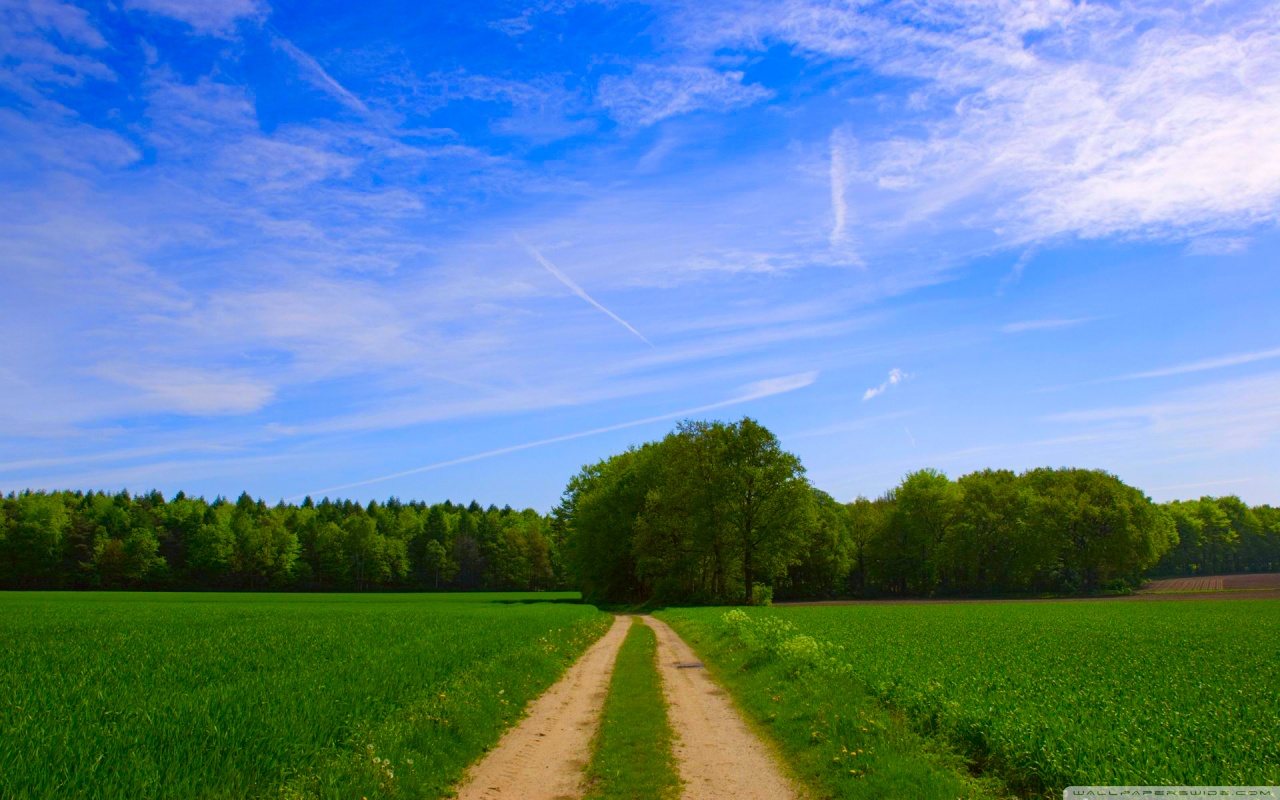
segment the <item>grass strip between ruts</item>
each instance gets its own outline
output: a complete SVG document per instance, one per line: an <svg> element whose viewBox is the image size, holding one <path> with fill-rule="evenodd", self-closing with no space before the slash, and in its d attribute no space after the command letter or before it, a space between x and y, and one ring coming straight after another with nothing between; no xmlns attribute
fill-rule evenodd
<svg viewBox="0 0 1280 800"><path fill-rule="evenodd" d="M852 676L821 676L794 673L785 663L750 651L715 625L707 625L698 610L672 609L659 613L698 654L719 683L728 690L753 727L777 743L798 778L818 792L818 796L851 800L880 800L890 798L973 800L1010 797L1010 791L997 779L975 777L968 772L966 760L944 742L920 735L866 692L862 683Z"/></svg>
<svg viewBox="0 0 1280 800"><path fill-rule="evenodd" d="M634 620L618 655L600 728L592 746L592 760L587 770L588 800L664 800L678 796L679 788L671 746L672 738L661 681L656 662L656 637L651 628Z"/></svg>

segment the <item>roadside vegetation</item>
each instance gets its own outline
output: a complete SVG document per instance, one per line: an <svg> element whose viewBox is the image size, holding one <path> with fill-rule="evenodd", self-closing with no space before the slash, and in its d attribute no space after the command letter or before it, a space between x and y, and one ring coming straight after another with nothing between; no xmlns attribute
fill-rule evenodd
<svg viewBox="0 0 1280 800"><path fill-rule="evenodd" d="M653 630L634 619L618 656L599 731L592 747L592 760L587 770L588 800L667 800L680 796L672 751L672 739L656 659L656 639Z"/></svg>
<svg viewBox="0 0 1280 800"><path fill-rule="evenodd" d="M997 778L972 776L964 754L942 740L923 735L900 715L886 708L867 692L865 684L856 675L795 669L795 665L771 652L745 646L722 622L725 609L669 610L656 614L671 625L701 656L717 681L727 688L752 725L776 743L796 776L817 792L816 796L854 800L879 800L886 797L992 799L1012 797Z"/></svg>
<svg viewBox="0 0 1280 800"><path fill-rule="evenodd" d="M1280 736L1273 721L1280 715L1280 605L1266 599L1223 603L1042 603L850 606L773 609L672 609L660 614L712 661L749 711L825 786L843 786L854 768L891 790L898 766L878 760L887 752L876 732L893 730L899 713L939 748L963 755L974 772L999 779L1022 796L1058 796L1069 785L1280 785ZM899 787L896 796L953 796L944 792L913 793ZM850 764L849 749L865 751ZM877 760L859 761L875 749Z"/></svg>
<svg viewBox="0 0 1280 800"><path fill-rule="evenodd" d="M422 797L445 796L463 772L612 622L609 616L582 604L503 604L486 595L386 596L80 593L66 594L0 594L0 698L0 796L5 798Z"/></svg>

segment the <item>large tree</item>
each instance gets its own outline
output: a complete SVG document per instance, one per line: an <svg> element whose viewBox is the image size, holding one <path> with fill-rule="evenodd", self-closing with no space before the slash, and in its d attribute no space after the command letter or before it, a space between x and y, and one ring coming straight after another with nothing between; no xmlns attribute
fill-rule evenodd
<svg viewBox="0 0 1280 800"><path fill-rule="evenodd" d="M752 419L731 423L685 422L664 439L587 467L570 482L559 512L574 540L573 553L585 595L614 602L645 600L754 601L756 583L770 585L799 559L806 532L812 528L814 498L797 457L781 449L776 437Z"/></svg>

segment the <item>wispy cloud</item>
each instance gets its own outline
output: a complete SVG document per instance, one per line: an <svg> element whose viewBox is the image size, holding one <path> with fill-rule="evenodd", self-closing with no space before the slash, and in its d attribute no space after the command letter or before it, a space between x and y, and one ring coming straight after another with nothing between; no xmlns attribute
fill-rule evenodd
<svg viewBox="0 0 1280 800"><path fill-rule="evenodd" d="M879 385L874 387L868 388L864 393L862 399L864 402L872 399L884 393L892 387L897 385L910 376L898 368L894 368L889 371L887 379Z"/></svg>
<svg viewBox="0 0 1280 800"><path fill-rule="evenodd" d="M538 250L517 236L519 242L530 256L540 264L551 274L579 297L615 321L642 341L652 347L652 343L630 324L590 296L586 291L560 270Z"/></svg>
<svg viewBox="0 0 1280 800"><path fill-rule="evenodd" d="M913 411L897 411L834 424L811 429L802 430L798 432L781 434L780 438L788 441L819 437L826 437L836 434L862 431L881 426L884 422L905 418L917 413Z"/></svg>
<svg viewBox="0 0 1280 800"><path fill-rule="evenodd" d="M254 20L264 19L269 14L269 6L260 0L217 0L212 2L208 0L125 0L125 9L145 11L178 20L187 24L197 33L225 37L234 33L238 22L243 19Z"/></svg>
<svg viewBox="0 0 1280 800"><path fill-rule="evenodd" d="M1136 380L1166 377L1207 371L1280 358L1280 348L1224 356L1119 376L1113 380Z"/></svg>
<svg viewBox="0 0 1280 800"><path fill-rule="evenodd" d="M1007 334L1015 334L1034 331L1053 330L1073 327L1098 319L1095 317L1084 317L1080 318L1053 318L1017 321L1001 325L1000 332Z"/></svg>
<svg viewBox="0 0 1280 800"><path fill-rule="evenodd" d="M1185 252L1192 256L1218 256L1240 254L1248 250L1250 242L1249 237L1231 236L1205 236L1194 239L1188 243Z"/></svg>
<svg viewBox="0 0 1280 800"><path fill-rule="evenodd" d="M708 67L646 64L638 67L629 75L604 77L599 83L598 96L600 104L616 118L624 123L644 126L651 125L666 118L701 110L724 112L750 105L772 96L772 92L760 84L743 84L744 73L732 70L722 71Z"/></svg>
<svg viewBox="0 0 1280 800"><path fill-rule="evenodd" d="M691 416L755 400L796 391L812 385L818 377L816 371L763 380L744 387L740 394L719 402L642 418L606 426L486 451L355 482L319 489L289 498L295 500L307 495L323 496L329 493L351 489L521 451L588 437L639 426Z"/></svg>
<svg viewBox="0 0 1280 800"><path fill-rule="evenodd" d="M1087 426L1112 437L1118 436L1160 440L1163 446L1201 453L1266 449L1280 436L1280 404L1275 401L1280 395L1280 372L1206 385L1174 392L1146 403L1085 409L1048 415L1047 421Z"/></svg>
<svg viewBox="0 0 1280 800"><path fill-rule="evenodd" d="M750 12L708 7L690 11L683 30L690 47L763 49L784 41L817 63L852 62L884 75L922 81L904 105L919 122L920 134L904 133L860 144L859 172L868 207L893 209L907 231L928 219L937 231L985 228L1010 247L1064 236L1185 238L1275 221L1280 215L1280 141L1264 132L1280 128L1280 20L1269 3L1212 4L1010 4L969 2L844 4L791 0L757 6Z"/></svg>
<svg viewBox="0 0 1280 800"><path fill-rule="evenodd" d="M1231 479L1172 484L1144 487L1146 491L1153 493L1165 493L1191 489L1199 490L1212 488L1217 489L1224 487L1238 487L1253 483L1257 478L1242 477Z"/></svg>

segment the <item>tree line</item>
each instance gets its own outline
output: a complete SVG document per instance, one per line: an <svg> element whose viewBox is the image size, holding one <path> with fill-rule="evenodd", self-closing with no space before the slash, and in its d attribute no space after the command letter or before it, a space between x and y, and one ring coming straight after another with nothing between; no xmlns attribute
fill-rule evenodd
<svg viewBox="0 0 1280 800"><path fill-rule="evenodd" d="M27 492L7 494L0 502L0 587L26 589L130 588L367 590L372 589L550 589L570 586L561 556L563 538L550 517L534 511L478 505L403 503L393 498L382 504L306 499L302 504L270 506L243 493L235 502L220 497L211 502L179 493L168 501L158 491L132 497L128 492Z"/></svg>
<svg viewBox="0 0 1280 800"><path fill-rule="evenodd" d="M918 470L877 498L841 503L809 484L800 460L754 419L727 422L687 421L663 438L588 465L570 480L560 503L550 514L477 504L330 501L269 505L243 494L236 500L93 492L22 492L0 497L0 589L133 588L356 590L391 589L581 589L587 600L611 603L732 603L844 597L1057 594L1137 587L1148 576L1280 571L1280 509L1225 497L1157 504L1110 473L1086 469L983 470L953 480L935 469Z"/></svg>
<svg viewBox="0 0 1280 800"><path fill-rule="evenodd" d="M731 423L684 422L668 436L585 467L570 483L555 515L565 521L569 559L587 598L612 603L668 602L749 603L768 598L803 599L844 597L1056 594L1137 588L1148 573L1189 574L1222 571L1280 571L1280 510L1265 505L1251 509L1235 497L1159 505L1112 474L1087 469L983 470L953 480L931 468L911 473L882 497L842 504L808 484L798 458L781 449L776 437L752 419Z"/></svg>

